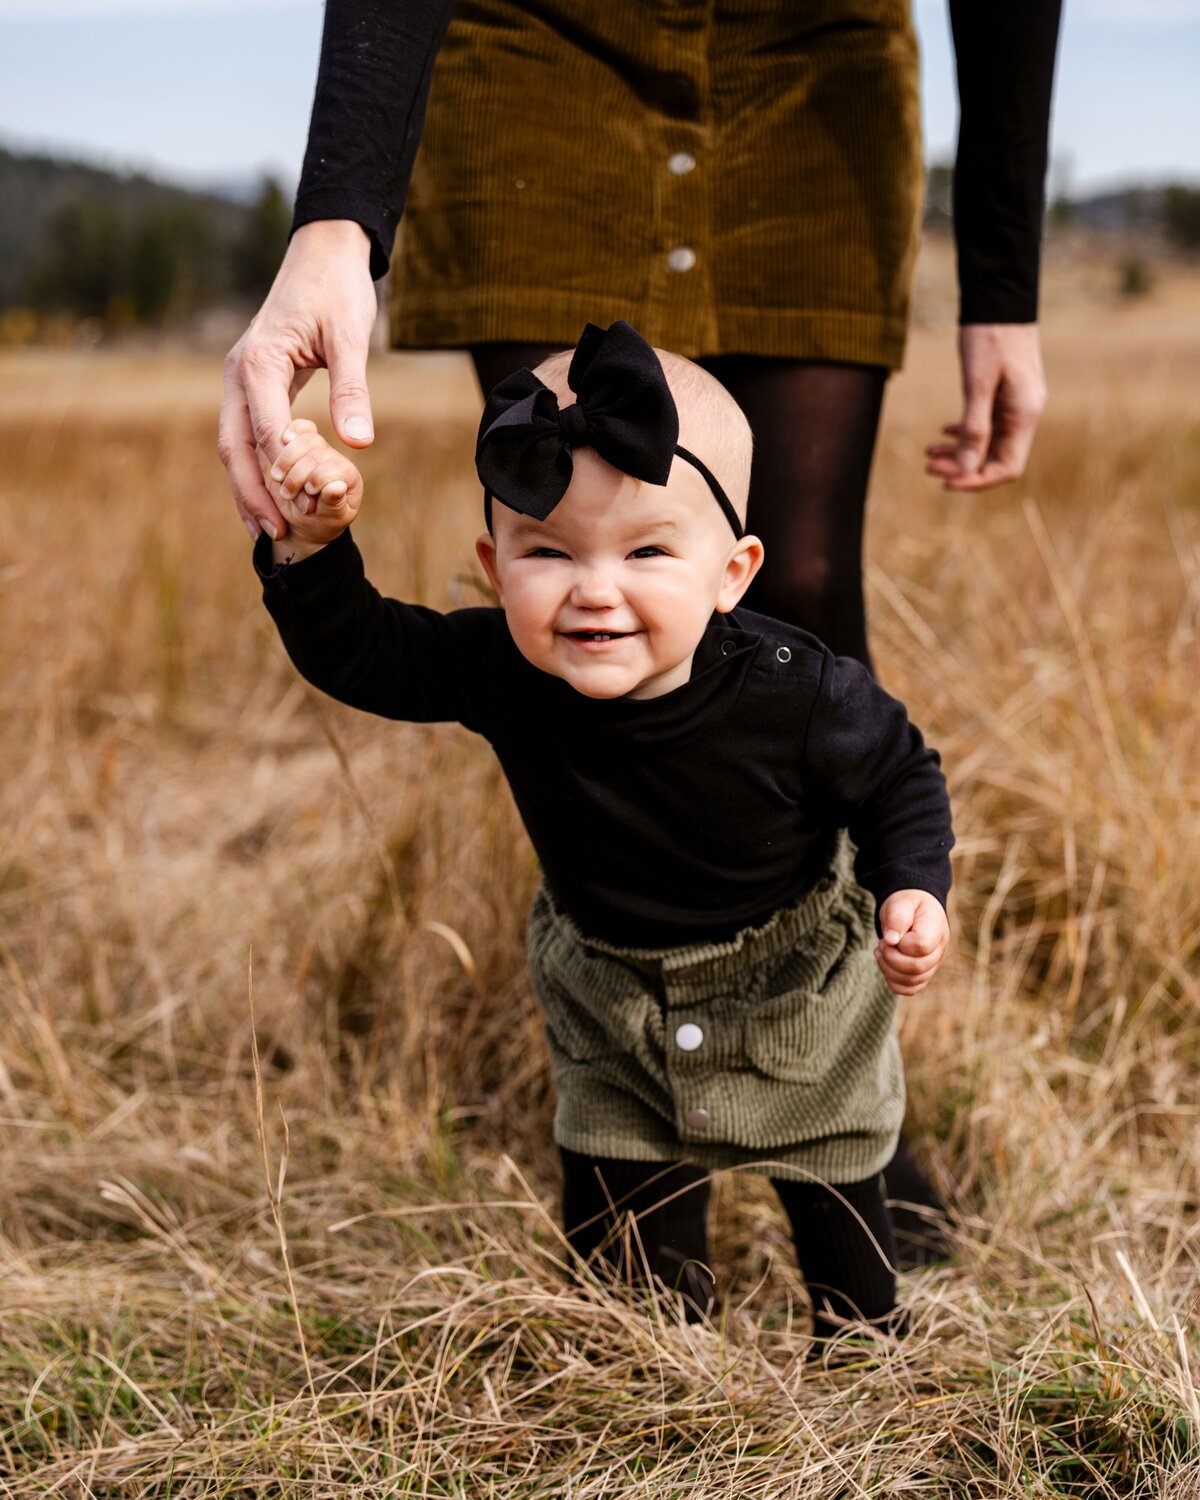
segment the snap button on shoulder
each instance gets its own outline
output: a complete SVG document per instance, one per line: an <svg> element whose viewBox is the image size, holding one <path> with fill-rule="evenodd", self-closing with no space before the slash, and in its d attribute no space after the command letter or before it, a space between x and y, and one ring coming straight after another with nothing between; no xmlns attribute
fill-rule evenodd
<svg viewBox="0 0 1200 1500"><path fill-rule="evenodd" d="M689 173L696 167L696 160L691 153L684 151L672 153L667 162L668 169L672 174L681 176Z"/></svg>
<svg viewBox="0 0 1200 1500"><path fill-rule="evenodd" d="M693 249L687 246L679 246L672 249L667 256L668 265L673 272L686 272L693 268L696 262L696 255Z"/></svg>
<svg viewBox="0 0 1200 1500"><path fill-rule="evenodd" d="M721 648L722 654L727 656L733 654L737 649L734 641L728 639L722 642Z"/></svg>
<svg viewBox="0 0 1200 1500"><path fill-rule="evenodd" d="M786 646L781 646L777 648L776 655L777 660L781 663L786 663L790 661L792 656L791 649Z"/></svg>
<svg viewBox="0 0 1200 1500"><path fill-rule="evenodd" d="M687 1051L696 1050L703 1042L703 1033L701 1028L693 1023L684 1023L676 1030L675 1039L680 1049Z"/></svg>
<svg viewBox="0 0 1200 1500"><path fill-rule="evenodd" d="M698 1107L687 1112L685 1116L685 1124L692 1129L702 1130L707 1128L711 1119L710 1113L706 1108Z"/></svg>

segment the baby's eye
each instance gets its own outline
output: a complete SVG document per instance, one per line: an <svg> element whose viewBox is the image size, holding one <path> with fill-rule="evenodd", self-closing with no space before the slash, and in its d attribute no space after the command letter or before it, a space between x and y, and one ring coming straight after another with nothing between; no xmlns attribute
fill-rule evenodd
<svg viewBox="0 0 1200 1500"><path fill-rule="evenodd" d="M657 545L648 545L634 550L630 555L635 558L643 558L667 555L664 549Z"/></svg>
<svg viewBox="0 0 1200 1500"><path fill-rule="evenodd" d="M530 549L525 556L532 557L561 558L567 555L562 551L547 547L537 547Z"/></svg>

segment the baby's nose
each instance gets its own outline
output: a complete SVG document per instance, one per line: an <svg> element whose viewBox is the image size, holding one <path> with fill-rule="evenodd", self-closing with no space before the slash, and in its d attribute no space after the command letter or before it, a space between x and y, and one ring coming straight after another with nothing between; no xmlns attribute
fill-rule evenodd
<svg viewBox="0 0 1200 1500"><path fill-rule="evenodd" d="M608 570L601 568L591 568L577 575L573 591L576 602L594 605L609 603L619 596L615 582Z"/></svg>

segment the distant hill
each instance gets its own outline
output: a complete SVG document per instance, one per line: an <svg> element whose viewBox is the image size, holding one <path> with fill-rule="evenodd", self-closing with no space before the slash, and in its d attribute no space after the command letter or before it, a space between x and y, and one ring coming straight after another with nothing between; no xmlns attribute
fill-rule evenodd
<svg viewBox="0 0 1200 1500"><path fill-rule="evenodd" d="M135 173L114 172L90 163L0 149L0 311L25 305L107 318L106 310L115 304L126 321L150 321L217 301L261 297L282 255L290 222L290 198L277 183L231 183L220 191L197 191Z"/></svg>
<svg viewBox="0 0 1200 1500"><path fill-rule="evenodd" d="M1068 226L1075 231L1120 238L1134 237L1146 242L1186 250L1200 249L1200 186L1179 183L1135 184L1079 198L1060 197L1049 203L1048 216L1051 231ZM926 186L926 227L950 230L953 170L949 163L941 162L930 165Z"/></svg>

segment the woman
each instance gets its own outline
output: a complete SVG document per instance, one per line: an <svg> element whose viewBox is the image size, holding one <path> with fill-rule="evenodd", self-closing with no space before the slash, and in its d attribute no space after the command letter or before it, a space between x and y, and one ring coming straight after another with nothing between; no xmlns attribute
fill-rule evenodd
<svg viewBox="0 0 1200 1500"><path fill-rule="evenodd" d="M365 358L376 306L372 282L392 266L394 347L469 347L484 392L506 373L574 342L584 322L629 318L650 341L695 357L721 379L748 414L757 442L748 522L766 543L768 561L746 605L811 629L836 651L870 664L860 571L868 477L887 375L902 362L922 193L917 50L907 0L663 0L645 7L572 0L459 0L412 0L401 12L388 0L328 0L319 77L289 251L265 306L228 358L220 448L248 531L282 535L284 523L261 479L255 443L273 460L294 394L317 366L329 367L333 425L352 447L372 441ZM952 490L986 489L1021 474L1045 396L1035 318L1049 113L1060 0L1017 0L995 7L950 0L961 108L954 205L961 301L962 412L926 450L927 470ZM920 1215L898 1207L894 1217L901 1265L936 1256L945 1244ZM889 1197L944 1209L902 1144L885 1174ZM684 1164L660 1193L686 1183L696 1216L689 1256L703 1245L704 1175ZM604 1163L607 1190L649 1203L636 1163ZM594 1173L565 1187L577 1221L606 1207Z"/></svg>

